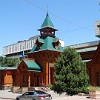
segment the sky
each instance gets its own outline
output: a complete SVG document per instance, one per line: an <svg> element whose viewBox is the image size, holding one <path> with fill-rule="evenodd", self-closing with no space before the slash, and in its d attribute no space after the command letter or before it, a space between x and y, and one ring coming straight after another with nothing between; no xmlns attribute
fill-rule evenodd
<svg viewBox="0 0 100 100"><path fill-rule="evenodd" d="M49 16L55 27L55 28L59 30L56 33L56 37L64 41L64 45L66 46L88 42L95 41L99 40L99 38L95 36L95 27L94 25L95 21L100 20L100 4L99 6L100 0L0 0L0 56L2 56L3 47L8 45L16 43L19 41L26 40L33 36L39 35L40 33L36 30L40 29L41 26L46 16L47 11L49 15Z"/></svg>

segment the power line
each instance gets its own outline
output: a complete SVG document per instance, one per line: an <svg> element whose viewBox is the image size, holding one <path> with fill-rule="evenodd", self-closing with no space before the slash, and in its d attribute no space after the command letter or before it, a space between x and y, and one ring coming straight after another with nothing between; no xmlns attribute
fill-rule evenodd
<svg viewBox="0 0 100 100"><path fill-rule="evenodd" d="M63 21L64 22L68 23L72 25L80 27L87 30L91 30L91 29L85 26L78 24L75 23L67 20L64 18L56 15L49 11L50 14L59 19ZM42 11L47 13L48 12L48 5L47 3L47 8L45 9L44 9L41 7L35 4L34 4L28 0L24 0L24 1L33 6L41 10ZM48 1L47 0L47 2L48 2Z"/></svg>
<svg viewBox="0 0 100 100"><path fill-rule="evenodd" d="M35 7L36 8L37 8L45 12L46 12L46 9L44 9L39 6L35 4L34 4L28 0L24 0L25 2Z"/></svg>
<svg viewBox="0 0 100 100"><path fill-rule="evenodd" d="M83 26L79 24L77 24L73 22L67 20L61 17L54 14L50 12L51 14L52 15L59 19L61 19L61 20L70 24L76 26L89 30L92 30L87 27Z"/></svg>

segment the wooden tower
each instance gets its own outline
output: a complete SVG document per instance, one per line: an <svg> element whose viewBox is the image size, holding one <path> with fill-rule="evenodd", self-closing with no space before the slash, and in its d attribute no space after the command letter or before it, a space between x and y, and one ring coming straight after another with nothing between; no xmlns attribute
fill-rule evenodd
<svg viewBox="0 0 100 100"><path fill-rule="evenodd" d="M57 30L56 28L55 30L53 23L52 23L48 14L48 12L46 16L46 17L42 25L41 24L41 28L37 31L40 31L40 35L37 39L35 44L32 49L28 54L28 58L33 58L36 63L38 63L39 67L40 65L42 70L41 74L42 72L40 79L39 77L39 82L41 82L41 83L46 85L47 86L49 84L53 84L54 82L53 74L55 70L54 65L54 63L61 52L63 52L63 48L61 47L61 43L60 43L58 38L56 38L55 33Z"/></svg>

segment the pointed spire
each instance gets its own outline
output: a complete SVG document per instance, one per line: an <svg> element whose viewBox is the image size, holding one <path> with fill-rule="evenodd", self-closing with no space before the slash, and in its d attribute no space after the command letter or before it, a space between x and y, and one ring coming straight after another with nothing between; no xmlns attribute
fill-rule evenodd
<svg viewBox="0 0 100 100"><path fill-rule="evenodd" d="M41 29L44 28L49 27L55 29L53 24L49 16L48 12L47 11L46 17L42 25L41 24Z"/></svg>
<svg viewBox="0 0 100 100"><path fill-rule="evenodd" d="M50 17L49 16L47 11L46 17Z"/></svg>

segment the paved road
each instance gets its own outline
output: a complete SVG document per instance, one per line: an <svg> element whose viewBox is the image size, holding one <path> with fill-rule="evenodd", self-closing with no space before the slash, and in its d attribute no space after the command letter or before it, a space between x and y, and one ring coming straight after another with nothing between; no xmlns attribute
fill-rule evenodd
<svg viewBox="0 0 100 100"><path fill-rule="evenodd" d="M87 98L87 96L76 96L78 95L74 96L68 96L64 94L60 95L53 92L53 91L51 91L47 93L50 93L52 95L53 99L51 100L94 100L92 99ZM8 90L0 90L0 100L15 100L16 96L17 96L22 94L14 93L13 93Z"/></svg>

